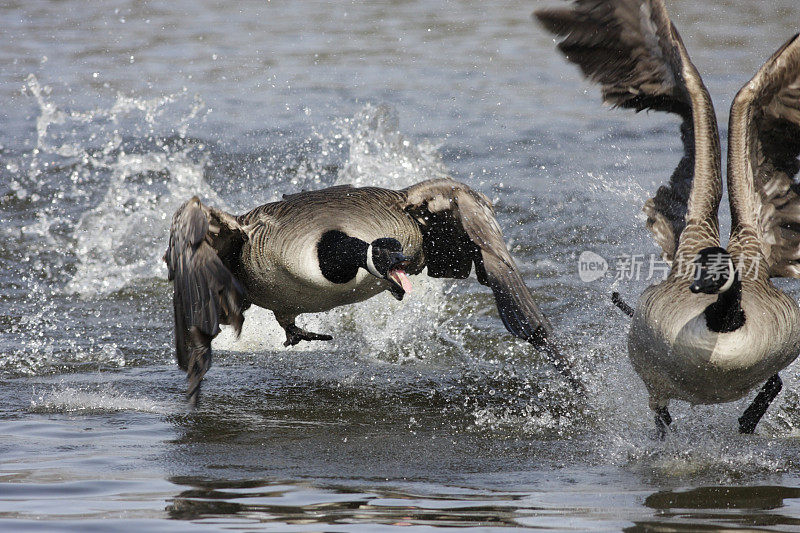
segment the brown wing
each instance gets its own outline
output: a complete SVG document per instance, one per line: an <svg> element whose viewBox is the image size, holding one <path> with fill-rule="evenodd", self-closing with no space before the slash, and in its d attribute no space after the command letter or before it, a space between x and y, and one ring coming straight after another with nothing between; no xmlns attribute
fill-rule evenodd
<svg viewBox="0 0 800 533"><path fill-rule="evenodd" d="M679 240L688 219L700 222L708 220L718 242L716 213L721 195L719 142L715 115L708 92L687 54L680 37L670 20L662 0L576 0L569 8L537 10L534 14L547 30L563 38L557 47L572 62L579 66L586 77L602 86L602 100L612 105L637 110L649 109L674 113L682 117L681 133L685 154L671 177L669 184L659 188L655 196L645 203L644 210L648 218L647 225L662 249L664 258L671 261L677 252Z"/></svg>
<svg viewBox="0 0 800 533"><path fill-rule="evenodd" d="M448 179L438 179L420 183L404 190L407 195L405 209L419 224L423 237L423 249L429 276L464 278L468 276L474 263L478 280L491 288L494 294L498 311L505 326L511 333L537 346L547 345L552 333L552 326L536 305L505 245L501 230L496 221L491 203L485 196L458 182Z"/></svg>
<svg viewBox="0 0 800 533"><path fill-rule="evenodd" d="M241 332L244 291L231 272L231 261L235 260L247 235L233 217L221 211L203 205L197 197L193 197L179 208L173 216L168 247L164 257L168 270L168 278L173 281L173 300L175 327L175 343L177 360L180 368L187 371L189 383L188 394L190 402L195 403L201 380L211 364L211 341L220 331L219 324L233 324L237 333Z"/></svg>
<svg viewBox="0 0 800 533"><path fill-rule="evenodd" d="M798 157L800 153L800 36L795 35L773 54L752 79L738 93L731 107L729 130L728 179L732 218L732 240L743 228L750 227L760 232L759 242L771 276L800 278L800 187L794 179L800 168Z"/></svg>
<svg viewBox="0 0 800 533"><path fill-rule="evenodd" d="M576 390L584 390L583 385L573 372L569 361L562 355L552 339L553 327L537 306L505 244L500 227L497 223L491 203L485 196L463 184L450 179L437 179L419 183L402 191L408 196L403 208L417 221L423 236L423 248L428 274L434 277L447 277L464 278L468 276L474 263L478 281L492 289L500 317L507 330L516 336L544 349L551 362Z"/></svg>

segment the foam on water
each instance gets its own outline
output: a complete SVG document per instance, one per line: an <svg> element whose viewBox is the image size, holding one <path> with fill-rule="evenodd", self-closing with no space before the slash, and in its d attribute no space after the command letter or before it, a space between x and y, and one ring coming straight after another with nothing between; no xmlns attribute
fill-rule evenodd
<svg viewBox="0 0 800 533"><path fill-rule="evenodd" d="M16 375L40 375L55 371L70 370L77 368L120 368L126 365L125 357L116 343L90 340L87 344L77 339L62 339L56 340L48 334L48 326L46 322L42 326L29 328L35 331L35 335L26 337L23 348L9 351L0 356L0 371ZM50 310L46 306L45 313Z"/></svg>

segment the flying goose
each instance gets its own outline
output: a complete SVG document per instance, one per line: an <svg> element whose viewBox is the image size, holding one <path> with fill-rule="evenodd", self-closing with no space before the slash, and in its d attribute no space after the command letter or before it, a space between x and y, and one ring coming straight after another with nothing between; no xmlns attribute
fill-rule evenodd
<svg viewBox="0 0 800 533"><path fill-rule="evenodd" d="M778 372L791 363L800 351L800 313L796 302L771 284L769 277L800 277L800 189L793 179L800 166L800 45L797 34L781 47L737 94L730 108L727 183L732 221L728 248L721 248L717 213L722 194L721 156L717 124L710 96L661 0L576 0L570 8L536 10L535 15L548 30L562 38L557 48L591 80L602 85L602 99L613 106L671 112L680 116L684 155L670 179L644 206L648 226L672 267L666 280L643 291L633 316L628 342L631 363L645 383L658 430L662 438L671 420L667 405L672 398L698 404L730 402L743 397L758 384L766 383L738 422L740 433L751 433L782 386Z"/></svg>
<svg viewBox="0 0 800 533"><path fill-rule="evenodd" d="M331 340L331 335L309 332L294 324L298 314L324 312L335 307L363 301L387 289L398 301L412 289L408 274L419 274L426 266L429 277L467 278L474 264L478 280L492 289L501 319L508 331L536 346L542 346L556 367L577 386L568 366L551 340L552 326L537 307L505 245L490 201L483 195L452 179L435 179L400 190L345 185L284 196L281 201L265 204L237 217L203 204L196 196L187 201L174 214L165 258L169 279L174 281L175 346L178 364L188 375L188 398L195 403L202 379L211 364L211 340L220 332L220 324L233 325L238 335L244 322L242 312L252 304L271 310L286 334L286 346L305 340Z"/></svg>

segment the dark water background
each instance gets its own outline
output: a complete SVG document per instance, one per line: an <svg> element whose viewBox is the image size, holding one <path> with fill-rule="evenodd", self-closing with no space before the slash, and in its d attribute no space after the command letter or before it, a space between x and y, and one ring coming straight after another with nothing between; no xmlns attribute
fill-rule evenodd
<svg viewBox="0 0 800 533"><path fill-rule="evenodd" d="M626 359L627 320L607 302L612 277L586 284L577 277L577 255L587 249L607 257L657 252L644 227L641 204L673 170L681 151L676 118L608 110L599 104L598 93L555 53L552 40L529 20L537 2L167 2L7 2L0 6L0 521L2 529L367 531L436 528L592 530L689 530L724 528L800 530L800 382L796 363L783 372L785 388L753 436L738 436L735 422L748 400L715 407L674 406L675 430L664 443L656 441L643 387ZM536 351L505 333L487 290L474 281L454 282L416 277L414 294L399 304L386 294L352 307L302 319L309 328L335 334L335 341L283 349L281 331L268 312L248 311L243 338L221 335L201 406L192 412L183 403L184 378L172 358L170 289L161 260L170 216L178 204L194 193L235 213L288 192L340 183L401 187L448 173L493 198L502 227L529 284L581 372L589 391L576 410L563 407L576 400ZM673 18L715 99L724 137L730 99L770 54L800 27L800 7L795 0L681 2L668 2ZM618 285L631 302L649 282L643 278ZM797 282L781 282L793 296L800 296Z"/></svg>

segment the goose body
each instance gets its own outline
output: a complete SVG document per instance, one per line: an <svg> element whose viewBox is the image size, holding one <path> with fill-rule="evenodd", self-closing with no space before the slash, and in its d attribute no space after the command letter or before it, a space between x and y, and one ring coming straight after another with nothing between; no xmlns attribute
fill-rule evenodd
<svg viewBox="0 0 800 533"><path fill-rule="evenodd" d="M627 346L632 364L646 386L657 425L662 435L672 420L666 407L672 398L698 404L729 402L746 396L755 386L767 382L739 421L740 432L751 433L782 385L778 373L793 361L800 351L800 312L796 302L771 284L770 276L800 277L800 191L793 180L800 164L800 41L797 35L788 40L738 93L732 104L729 124L727 184L732 220L727 249L720 248L718 210L723 190L719 134L711 98L661 0L575 0L571 8L538 10L535 14L547 29L563 38L557 47L592 80L602 85L603 100L615 106L668 112L680 115L684 155L671 177L644 206L648 226L672 267L666 280L644 291L633 314Z"/></svg>
<svg viewBox="0 0 800 533"><path fill-rule="evenodd" d="M738 400L792 362L800 349L800 315L795 301L770 285L757 289L746 283L743 287L742 306L747 317L743 326L731 332L720 333L710 330L703 311L717 299L711 295L690 293L687 283L650 286L642 295L631 325L628 343L630 358L635 369L646 384L652 405L663 406L671 399L683 400L693 404L711 404Z"/></svg>
<svg viewBox="0 0 800 533"><path fill-rule="evenodd" d="M249 300L254 304L271 310L278 315L294 316L305 313L324 312L339 306L360 302L387 290L388 282L377 278L364 269L358 269L353 278L345 282L335 283L326 278L322 272L319 261L318 244L326 232L335 229L368 243L389 235L399 241L405 254L415 259L407 273L418 275L423 255L421 231L408 214L395 208L403 197L394 191L376 188L333 187L328 189L292 195L284 200L263 206L238 218L243 225L254 223L242 250L241 265L237 276L248 289Z"/></svg>
<svg viewBox="0 0 800 533"><path fill-rule="evenodd" d="M190 401L196 401L200 383L211 363L211 340L219 333L221 324L230 324L239 332L244 320L242 312L252 304L271 310L287 334L286 346L309 340L331 340L331 335L308 332L296 326L295 319L299 314L326 311L335 307L360 302L387 290L399 300L412 288L406 274L418 274L425 268L432 277L466 278L474 268L479 281L492 289L503 325L514 335L545 349L545 353L574 386L579 386L551 339L552 327L537 307L505 245L490 201L483 195L450 178L423 182L402 190L341 186L283 196L283 200L265 204L237 217L206 205L194 196L174 213L165 260L173 286L176 355L180 367L188 372Z"/></svg>

